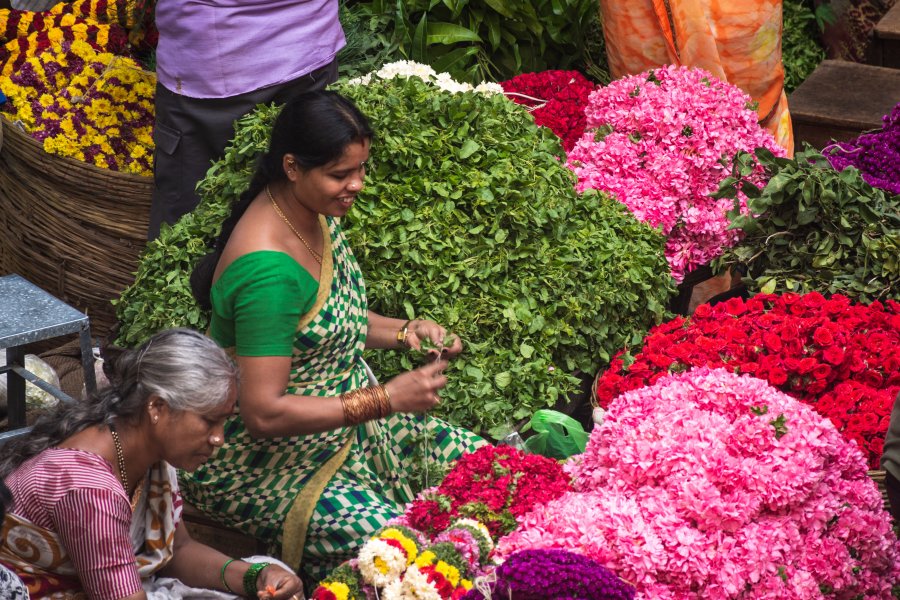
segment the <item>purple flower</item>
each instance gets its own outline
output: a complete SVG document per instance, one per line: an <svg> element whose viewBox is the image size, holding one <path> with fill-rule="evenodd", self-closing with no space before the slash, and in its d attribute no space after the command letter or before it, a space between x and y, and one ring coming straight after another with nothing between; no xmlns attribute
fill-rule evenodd
<svg viewBox="0 0 900 600"><path fill-rule="evenodd" d="M496 580L490 584L491 597L517 600L633 600L635 593L634 588L620 580L616 575L590 558L563 550L544 550L537 549L520 551L511 555L495 572ZM474 588L464 595L463 600L483 600L484 596Z"/></svg>
<svg viewBox="0 0 900 600"><path fill-rule="evenodd" d="M860 172L863 179L872 186L882 189L891 194L900 194L900 103L892 109L891 114L883 116L883 129L861 135L853 140L846 142L838 142L825 148L823 152L835 169L841 171L850 166L857 168Z"/></svg>

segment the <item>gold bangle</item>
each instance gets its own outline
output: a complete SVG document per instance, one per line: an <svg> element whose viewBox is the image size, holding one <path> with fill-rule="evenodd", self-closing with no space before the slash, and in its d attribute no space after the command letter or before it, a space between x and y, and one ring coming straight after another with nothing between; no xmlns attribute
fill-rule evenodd
<svg viewBox="0 0 900 600"><path fill-rule="evenodd" d="M396 339L401 345L406 345L407 342L409 326L416 319L411 319L406 321L400 329L397 334Z"/></svg>
<svg viewBox="0 0 900 600"><path fill-rule="evenodd" d="M371 420L383 418L391 414L392 410L389 393L383 385L372 387L365 387L339 395L346 425L356 425Z"/></svg>

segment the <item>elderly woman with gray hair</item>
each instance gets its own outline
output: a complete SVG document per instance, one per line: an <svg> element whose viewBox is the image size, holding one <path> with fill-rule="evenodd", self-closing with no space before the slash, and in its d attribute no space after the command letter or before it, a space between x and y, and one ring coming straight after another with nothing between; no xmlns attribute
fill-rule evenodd
<svg viewBox="0 0 900 600"><path fill-rule="evenodd" d="M237 393L237 369L226 353L207 337L187 329L173 329L156 334L137 350L127 350L108 362L110 384L87 401L61 405L37 423L31 433L6 447L0 460L0 476L12 492L14 505L4 518L0 541L0 563L20 576L32 597L150 600L159 598L220 597L216 590L249 597L278 600L303 597L298 576L274 563L238 561L192 539L184 526L179 526L181 505L174 468L194 470L224 441L223 424L234 410Z"/></svg>

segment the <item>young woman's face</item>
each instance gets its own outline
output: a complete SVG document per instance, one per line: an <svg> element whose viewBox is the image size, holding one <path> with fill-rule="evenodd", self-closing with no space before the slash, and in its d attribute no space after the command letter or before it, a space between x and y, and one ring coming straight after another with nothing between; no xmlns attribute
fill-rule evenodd
<svg viewBox="0 0 900 600"><path fill-rule="evenodd" d="M313 213L336 217L342 217L348 213L357 195L364 185L365 164L369 157L369 141L354 142L346 147L341 157L331 163L304 171L295 167L287 169L292 193L302 207Z"/></svg>
<svg viewBox="0 0 900 600"><path fill-rule="evenodd" d="M159 421L153 426L158 439L164 460L177 468L192 471L208 460L214 450L224 444L224 422L234 412L237 395L237 386L232 386L227 399L209 414L202 414L191 411L176 411L165 405L161 408Z"/></svg>

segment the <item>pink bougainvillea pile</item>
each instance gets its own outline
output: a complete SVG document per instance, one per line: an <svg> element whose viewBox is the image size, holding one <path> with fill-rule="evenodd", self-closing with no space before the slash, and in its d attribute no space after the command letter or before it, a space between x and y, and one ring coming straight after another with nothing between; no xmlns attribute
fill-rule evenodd
<svg viewBox="0 0 900 600"><path fill-rule="evenodd" d="M717 200L709 196L730 173L733 157L740 150L751 152L758 147L765 147L780 157L785 154L771 135L760 127L749 96L735 86L719 80L703 70L669 66L617 80L593 92L585 109L587 130L569 153L569 165L578 177L577 190L598 189L612 193L641 220L661 229L668 238L666 254L674 277L680 281L686 273L720 255L723 246L734 245L741 232L729 229L728 211L733 208L732 200ZM760 167L750 179L761 186L763 173ZM742 209L746 210L745 200L741 198Z"/></svg>
<svg viewBox="0 0 900 600"><path fill-rule="evenodd" d="M499 541L495 554L501 559L523 549L566 549L584 554L636 586L638 600L677 600L861 598L890 599L892 583L900 576L898 542L859 448L843 438L827 419L762 380L719 369L701 368L660 379L655 385L624 393L613 401L604 422L595 428L585 453L567 465L577 488L521 517L519 529Z"/></svg>

